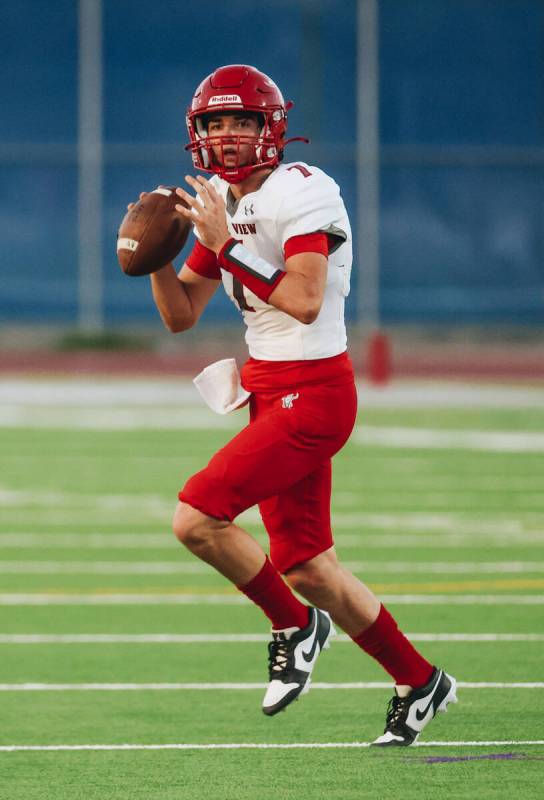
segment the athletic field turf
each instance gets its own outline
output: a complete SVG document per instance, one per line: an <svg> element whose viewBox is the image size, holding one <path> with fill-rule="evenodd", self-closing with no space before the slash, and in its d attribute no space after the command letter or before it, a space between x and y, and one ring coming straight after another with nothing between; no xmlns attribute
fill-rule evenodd
<svg viewBox="0 0 544 800"><path fill-rule="evenodd" d="M351 441L335 461L333 515L339 555L379 593L405 630L431 660L459 678L459 703L426 728L417 747L384 752L367 746L382 730L392 681L368 658L341 636L319 660L310 694L275 718L267 718L259 711L266 677L267 621L223 579L178 546L169 529L178 488L245 420L245 412L219 419L198 405L190 387L167 383L39 382L7 380L0 389L0 796L3 800L240 800L311 800L491 798L542 798L544 779L544 389L415 386L360 394L364 405ZM257 515L251 510L240 520L264 543Z"/></svg>

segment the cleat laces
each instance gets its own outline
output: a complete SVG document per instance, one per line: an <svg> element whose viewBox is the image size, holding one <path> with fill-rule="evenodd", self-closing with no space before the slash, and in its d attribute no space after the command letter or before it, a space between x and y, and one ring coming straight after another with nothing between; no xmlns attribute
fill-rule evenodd
<svg viewBox="0 0 544 800"><path fill-rule="evenodd" d="M269 659L269 680L280 679L286 676L289 666L289 644L287 640L274 637L272 641L268 645Z"/></svg>
<svg viewBox="0 0 544 800"><path fill-rule="evenodd" d="M398 726L403 724L406 718L409 706L408 697L404 698L393 696L389 702L386 715L386 724L384 732L389 731L394 733L399 732Z"/></svg>

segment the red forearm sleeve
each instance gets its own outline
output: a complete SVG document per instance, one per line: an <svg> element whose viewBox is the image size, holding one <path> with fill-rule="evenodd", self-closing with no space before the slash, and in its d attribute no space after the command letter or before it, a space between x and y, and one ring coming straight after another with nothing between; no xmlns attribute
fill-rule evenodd
<svg viewBox="0 0 544 800"><path fill-rule="evenodd" d="M286 273L253 253L237 240L231 238L225 244L218 255L218 261L221 268L229 272L235 277L254 294L265 302L268 302L268 298L279 283L284 278Z"/></svg>
<svg viewBox="0 0 544 800"><path fill-rule="evenodd" d="M185 262L194 272L204 277L216 280L221 280L221 272L215 252L204 246L201 242L197 240L191 252Z"/></svg>

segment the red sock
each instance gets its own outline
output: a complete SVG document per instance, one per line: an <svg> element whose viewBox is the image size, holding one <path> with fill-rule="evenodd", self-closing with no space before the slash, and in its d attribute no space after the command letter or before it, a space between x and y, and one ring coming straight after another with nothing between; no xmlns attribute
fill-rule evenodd
<svg viewBox="0 0 544 800"><path fill-rule="evenodd" d="M245 594L250 600L261 608L267 617L271 620L273 629L279 630L291 627L305 628L309 623L309 608L297 599L267 557L262 569L247 585L237 588Z"/></svg>
<svg viewBox="0 0 544 800"><path fill-rule="evenodd" d="M399 629L394 619L382 604L378 617L372 625L357 636L352 640L367 653L379 662L382 666L394 679L397 685L408 685L415 689L422 686L429 682L434 667L423 658Z"/></svg>

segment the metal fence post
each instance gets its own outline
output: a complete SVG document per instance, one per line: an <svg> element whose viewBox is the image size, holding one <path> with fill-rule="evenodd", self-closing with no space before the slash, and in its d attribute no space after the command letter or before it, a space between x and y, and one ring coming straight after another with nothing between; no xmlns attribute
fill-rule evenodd
<svg viewBox="0 0 544 800"><path fill-rule="evenodd" d="M103 142L102 137L102 0L79 0L79 42L78 107L78 327L85 332L100 331L103 327L102 203Z"/></svg>

